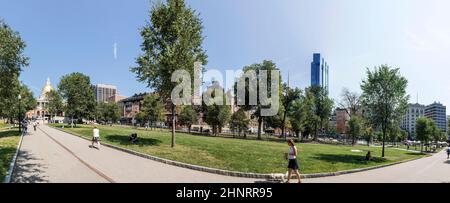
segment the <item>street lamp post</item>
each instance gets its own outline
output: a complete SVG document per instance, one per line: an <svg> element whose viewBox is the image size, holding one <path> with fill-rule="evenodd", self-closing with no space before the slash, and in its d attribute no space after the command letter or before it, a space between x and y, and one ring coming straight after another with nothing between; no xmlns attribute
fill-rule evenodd
<svg viewBox="0 0 450 203"><path fill-rule="evenodd" d="M19 93L18 97L19 107L18 111L19 115L19 133L23 132L22 131L22 127L21 114L21 96Z"/></svg>

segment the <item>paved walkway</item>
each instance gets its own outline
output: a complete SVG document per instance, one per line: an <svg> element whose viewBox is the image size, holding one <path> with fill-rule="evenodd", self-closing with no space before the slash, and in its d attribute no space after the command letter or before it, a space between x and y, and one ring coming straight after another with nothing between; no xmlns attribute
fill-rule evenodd
<svg viewBox="0 0 450 203"><path fill-rule="evenodd" d="M450 160L447 160L447 156L445 150L439 153L438 153L433 156L384 168L377 169L364 172L331 177L308 179L303 182L310 183L450 183Z"/></svg>
<svg viewBox="0 0 450 203"><path fill-rule="evenodd" d="M40 183L44 182L63 183L76 183L80 182L95 183L106 183L110 182L127 183L138 183L142 182L149 183L181 183L185 182L192 183L242 183L265 182L265 180L250 179L224 176L187 169L164 164L136 156L110 148L102 145L101 150L93 149L89 147L91 143L83 139L54 129L47 126L41 125L37 132L30 132L30 135L24 137L13 178L13 182L20 183Z"/></svg>

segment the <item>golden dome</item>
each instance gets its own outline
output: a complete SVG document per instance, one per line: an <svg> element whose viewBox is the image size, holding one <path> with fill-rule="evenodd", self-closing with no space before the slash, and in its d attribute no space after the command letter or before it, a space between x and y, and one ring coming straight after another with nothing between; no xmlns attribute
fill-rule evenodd
<svg viewBox="0 0 450 203"><path fill-rule="evenodd" d="M43 89L42 89L40 98L42 99L46 98L46 94L51 91L55 89L51 86L51 84L50 80L51 79L47 78L46 84Z"/></svg>

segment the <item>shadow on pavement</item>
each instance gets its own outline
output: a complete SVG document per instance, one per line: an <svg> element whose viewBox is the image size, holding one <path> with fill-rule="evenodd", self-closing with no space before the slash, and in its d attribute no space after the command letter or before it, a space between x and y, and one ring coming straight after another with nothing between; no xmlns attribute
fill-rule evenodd
<svg viewBox="0 0 450 203"><path fill-rule="evenodd" d="M111 142L118 143L121 145L128 145L147 146L157 146L161 144L162 142L162 141L155 139L150 138L146 138L138 137L138 142L137 142L134 144L129 141L129 137L128 136L118 135L107 135L109 136L105 136L105 139Z"/></svg>
<svg viewBox="0 0 450 203"><path fill-rule="evenodd" d="M34 163L40 161L31 154L25 151L20 151L18 157L12 180L13 183L44 183L48 182L48 177L44 175L44 171L45 167L41 164L37 163Z"/></svg>
<svg viewBox="0 0 450 203"><path fill-rule="evenodd" d="M448 160L443 163L450 164L450 160Z"/></svg>

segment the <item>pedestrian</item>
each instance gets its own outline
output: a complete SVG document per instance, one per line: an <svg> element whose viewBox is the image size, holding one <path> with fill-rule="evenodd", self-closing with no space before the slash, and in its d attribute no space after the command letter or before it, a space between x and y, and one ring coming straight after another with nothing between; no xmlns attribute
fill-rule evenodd
<svg viewBox="0 0 450 203"><path fill-rule="evenodd" d="M289 146L289 148L288 153L285 153L285 159L289 160L288 161L288 174L286 183L289 183L291 178L292 173L294 173L297 175L298 179L298 183L301 183L301 179L299 171L299 165L297 159L298 151L295 145L295 143L292 139L288 139L287 142Z"/></svg>
<svg viewBox="0 0 450 203"><path fill-rule="evenodd" d="M100 150L100 134L99 129L95 126L93 130L93 134L92 145L90 146L94 147L94 144L97 143L97 149Z"/></svg>
<svg viewBox="0 0 450 203"><path fill-rule="evenodd" d="M33 122L34 131L36 132L37 128L37 123L35 122L37 121Z"/></svg>
<svg viewBox="0 0 450 203"><path fill-rule="evenodd" d="M28 122L25 120L22 121L22 126L24 135L27 135L28 131Z"/></svg>
<svg viewBox="0 0 450 203"><path fill-rule="evenodd" d="M450 159L450 147L448 147L447 150L447 159Z"/></svg>

